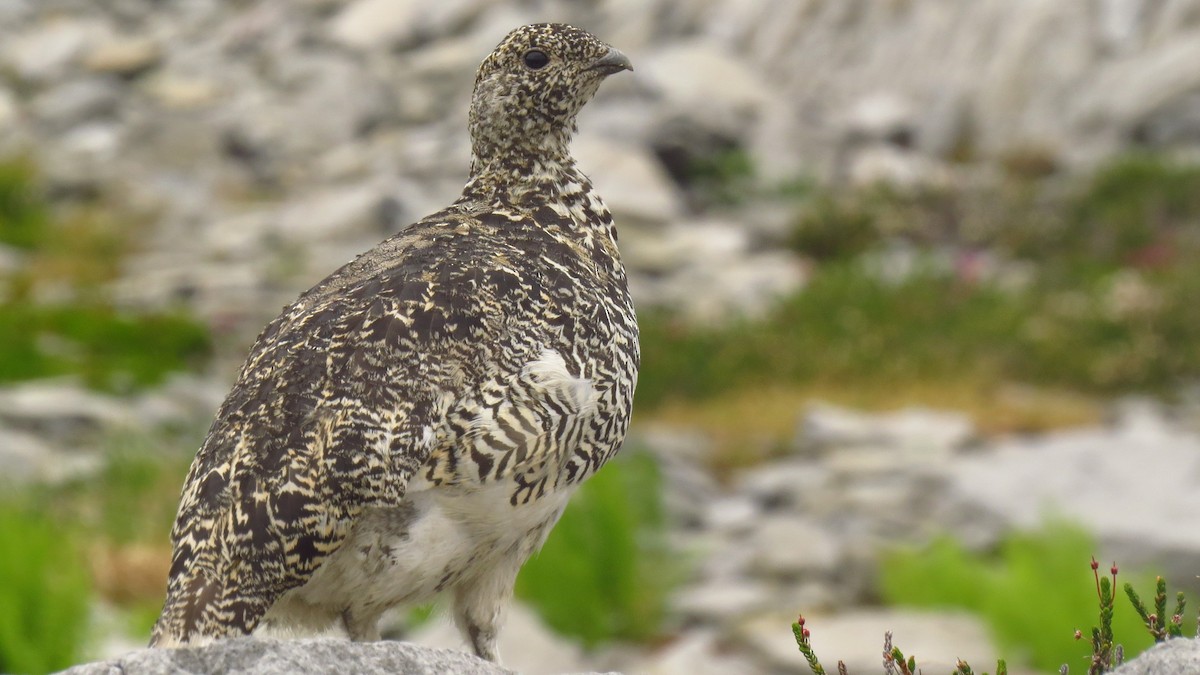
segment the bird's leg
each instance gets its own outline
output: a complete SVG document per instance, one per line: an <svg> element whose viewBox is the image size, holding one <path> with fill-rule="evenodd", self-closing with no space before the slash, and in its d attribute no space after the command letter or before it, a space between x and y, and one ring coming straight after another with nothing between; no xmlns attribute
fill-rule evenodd
<svg viewBox="0 0 1200 675"><path fill-rule="evenodd" d="M496 643L503 616L503 608L511 596L519 565L506 564L502 562L473 579L462 582L455 589L453 606L456 625L479 657L498 664L500 661Z"/></svg>
<svg viewBox="0 0 1200 675"><path fill-rule="evenodd" d="M381 639L381 634L378 626L379 612L366 611L362 608L357 609L348 607L342 613L342 620L345 628L351 640L357 642L377 641Z"/></svg>

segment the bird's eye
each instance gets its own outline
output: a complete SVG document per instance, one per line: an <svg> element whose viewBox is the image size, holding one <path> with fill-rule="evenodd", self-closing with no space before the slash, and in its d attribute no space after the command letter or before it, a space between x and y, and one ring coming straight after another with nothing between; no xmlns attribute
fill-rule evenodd
<svg viewBox="0 0 1200 675"><path fill-rule="evenodd" d="M523 61L526 66L533 70L539 70L548 64L550 60L547 54L540 50L533 49L526 52L523 57Z"/></svg>

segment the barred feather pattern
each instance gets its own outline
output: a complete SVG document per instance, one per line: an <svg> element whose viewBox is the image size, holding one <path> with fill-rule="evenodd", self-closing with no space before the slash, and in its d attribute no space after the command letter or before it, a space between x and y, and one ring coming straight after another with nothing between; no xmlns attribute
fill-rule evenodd
<svg viewBox="0 0 1200 675"><path fill-rule="evenodd" d="M544 540L576 486L618 452L627 430L639 363L637 325L611 215L567 150L577 114L607 75L630 67L623 55L582 30L559 24L538 24L514 30L480 66L470 115L473 155L470 179L458 200L363 254L302 295L262 331L190 467L172 534L173 554L166 601L150 644L175 646L270 630L294 633L339 626L353 639L377 639L377 619L388 608L452 591L455 619L477 654L496 660L495 637L517 570ZM540 67L526 56L532 49L544 53L550 62Z"/></svg>

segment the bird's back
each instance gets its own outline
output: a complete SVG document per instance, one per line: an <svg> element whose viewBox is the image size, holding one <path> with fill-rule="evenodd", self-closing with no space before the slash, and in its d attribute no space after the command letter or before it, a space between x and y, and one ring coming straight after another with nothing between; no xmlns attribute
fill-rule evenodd
<svg viewBox="0 0 1200 675"><path fill-rule="evenodd" d="M247 633L285 591L304 585L368 510L396 507L413 487L449 493L496 483L510 506L535 502L574 486L610 458L624 436L638 364L636 324L620 264L606 248L578 234L554 211L490 208L483 215L461 205L416 224L334 273L299 299L263 331L192 465L172 536L175 547L167 603L154 635L156 641L198 634L219 636ZM494 509L490 495L478 508ZM538 516L528 527L542 526L546 519Z"/></svg>
<svg viewBox="0 0 1200 675"><path fill-rule="evenodd" d="M631 68L624 55L579 29L559 24L537 24L516 29L481 63L469 116L473 156L471 178L453 206L420 221L343 267L300 297L263 331L197 454L187 477L172 537L174 549L167 598L151 642L161 646L200 642L276 626L309 630L340 621L353 639L375 639L380 613L393 606L452 590L455 619L479 655L495 660L495 632L519 567L549 532L574 488L618 450L627 430L639 359L636 323L611 215L568 154L576 114L608 75Z"/></svg>

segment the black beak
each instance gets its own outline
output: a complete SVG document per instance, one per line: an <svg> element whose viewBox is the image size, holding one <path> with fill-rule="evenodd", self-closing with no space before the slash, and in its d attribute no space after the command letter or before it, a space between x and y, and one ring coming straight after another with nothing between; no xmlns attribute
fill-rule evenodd
<svg viewBox="0 0 1200 675"><path fill-rule="evenodd" d="M598 70L604 75L610 75L624 70L633 71L633 67L629 59L621 51L611 47L607 54L594 62L586 70Z"/></svg>

